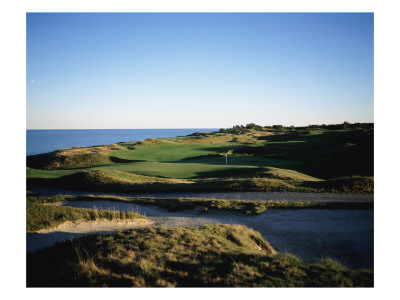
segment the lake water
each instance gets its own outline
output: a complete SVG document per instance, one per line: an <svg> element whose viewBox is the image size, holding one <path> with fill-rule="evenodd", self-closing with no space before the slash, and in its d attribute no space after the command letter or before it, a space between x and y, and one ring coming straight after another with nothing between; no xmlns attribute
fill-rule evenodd
<svg viewBox="0 0 400 300"><path fill-rule="evenodd" d="M100 145L107 145L122 142L140 141L149 138L165 138L170 137L183 136L197 132L206 132L220 130L215 128L189 128L185 129L95 129L61 130L26 130L27 146L27 155L32 155L54 151L58 149L74 147Z"/></svg>

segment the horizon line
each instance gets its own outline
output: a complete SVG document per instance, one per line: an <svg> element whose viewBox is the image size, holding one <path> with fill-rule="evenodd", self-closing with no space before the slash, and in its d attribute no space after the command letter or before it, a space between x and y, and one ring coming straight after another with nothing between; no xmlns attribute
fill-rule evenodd
<svg viewBox="0 0 400 300"><path fill-rule="evenodd" d="M26 128L26 130L149 130L147 129L154 130L159 130L184 129L219 129L223 128L226 129L230 128L234 126L241 125L246 126L247 124L245 125L241 124L237 124L229 127L182 127L176 128L178 127L164 128ZM267 125L263 125L255 124L264 127L270 127L276 125L281 125L285 127L291 127L289 126L299 127L303 127L319 125L338 125L342 124L346 122L350 124L374 124L374 121L370 122L352 122L344 121L341 123L325 123L319 124L297 125L287 125L279 124Z"/></svg>
<svg viewBox="0 0 400 300"><path fill-rule="evenodd" d="M38 128L32 129L30 128L26 128L26 130L149 130L147 129L154 130L161 130L166 129L164 130L177 129L212 129L229 128L227 127L184 127L180 128Z"/></svg>

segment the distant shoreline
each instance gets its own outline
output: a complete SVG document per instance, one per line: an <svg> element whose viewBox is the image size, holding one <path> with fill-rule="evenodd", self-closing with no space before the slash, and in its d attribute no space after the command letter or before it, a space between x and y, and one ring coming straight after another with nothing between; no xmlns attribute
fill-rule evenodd
<svg viewBox="0 0 400 300"><path fill-rule="evenodd" d="M26 152L26 156L46 153L61 149L76 147L99 145L107 145L122 142L130 142L142 140L149 138L166 138L189 135L195 132L216 131L220 128L185 128L183 129L27 129L26 132L27 145Z"/></svg>

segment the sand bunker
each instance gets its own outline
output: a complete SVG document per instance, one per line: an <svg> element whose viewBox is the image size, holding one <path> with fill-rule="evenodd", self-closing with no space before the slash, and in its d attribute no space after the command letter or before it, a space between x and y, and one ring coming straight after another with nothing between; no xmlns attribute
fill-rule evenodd
<svg viewBox="0 0 400 300"><path fill-rule="evenodd" d="M46 234L55 232L76 233L91 233L109 231L115 231L135 228L139 228L147 226L151 224L152 222L146 219L117 220L110 220L100 219L102 220L90 221L80 221L72 222L68 221L54 228L48 229L43 229L37 232L38 233Z"/></svg>

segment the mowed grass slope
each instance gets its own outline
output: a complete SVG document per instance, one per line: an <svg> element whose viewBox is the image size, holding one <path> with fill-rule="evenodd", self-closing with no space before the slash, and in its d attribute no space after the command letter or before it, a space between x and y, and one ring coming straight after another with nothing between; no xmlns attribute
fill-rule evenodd
<svg viewBox="0 0 400 300"><path fill-rule="evenodd" d="M202 192L242 191L289 192L317 192L362 193L373 193L373 178L365 177L340 178L328 181L316 180L314 179L305 181L288 177L288 171L283 171L281 176L276 170L271 173L270 171L257 173L254 177L215 178L197 179L181 179L163 178L125 173L124 172L108 170L99 170L85 171L56 178L28 178L28 184L74 189L89 191L114 192ZM303 178L299 174L299 178Z"/></svg>
<svg viewBox="0 0 400 300"><path fill-rule="evenodd" d="M155 142L150 143L145 143L135 147L132 149L127 149L118 151L113 154L114 156L122 159L131 160L158 161L156 162L177 162L185 159L202 156L211 155L217 155L233 150L243 149L250 146L242 144L227 143L217 144L183 144L168 142L159 143Z"/></svg>
<svg viewBox="0 0 400 300"><path fill-rule="evenodd" d="M250 173L264 163L259 160L233 158L229 160L229 164L225 164L225 157L219 154L235 149L240 149L244 147L243 145L201 145L160 143L154 142L149 144L145 143L133 149L129 149L121 146L122 149L109 153L109 157L96 165L90 164L83 169L80 163L75 166L69 163L64 167L69 171L57 167L56 170L49 167L50 163L45 164L41 168L37 168L38 162L36 157L31 159L28 156L28 166L31 166L27 171L27 178L54 178L70 174L89 169L114 170L144 175L177 178L191 178L233 176ZM201 157L201 159L192 161L186 160L195 157ZM53 155L49 154L49 161ZM29 163L30 160L36 163ZM184 164L179 163L183 160Z"/></svg>
<svg viewBox="0 0 400 300"><path fill-rule="evenodd" d="M119 178L122 184L113 183L119 187L123 186L125 191L136 191L138 186L131 177L126 181L127 176L121 173L114 177L110 172L118 172L162 178L187 179L196 183L190 186L192 190L208 189L205 184L207 180L211 190L270 191L279 191L369 193L373 192L373 130L315 130L304 133L300 131L283 131L263 130L258 132L253 130L246 134L240 134L236 136L252 138L252 142L248 144L238 142L236 138L230 139L234 134L209 133L175 139L150 139L135 143L122 143L117 145L69 149L58 152L28 157L27 182L50 184L51 180L59 186L63 181L69 183L73 177L80 178L85 174L85 178L98 176L100 185L105 176ZM101 153L105 160L89 160L85 166L82 155L96 155ZM166 181L161 189L159 182L153 186L156 191L179 189L178 185L166 189ZM191 140L204 140L209 144L190 143ZM62 165L61 153L68 158ZM73 164L75 154L78 162ZM110 184L104 190L110 191ZM134 183L135 189L128 188ZM148 185L139 190L149 189ZM325 181L325 183L317 183L313 181ZM226 162L225 153L229 154ZM58 158L53 162L56 153ZM225 141L229 136L229 142Z"/></svg>
<svg viewBox="0 0 400 300"><path fill-rule="evenodd" d="M277 160L273 158L267 158L248 156L236 156L228 157L228 164L226 164L225 157L221 155L211 156L185 159L179 162L140 162L112 164L88 168L79 168L63 170L43 170L27 168L27 178L54 178L75 173L86 170L114 170L129 173L152 176L162 177L187 179L200 178L228 177L253 174L259 171L259 167L270 166L284 168L289 168L298 164L298 162Z"/></svg>
<svg viewBox="0 0 400 300"><path fill-rule="evenodd" d="M268 154L278 159L287 160L295 160L300 161L303 163L293 167L293 169L306 174L325 179L329 179L335 177L359 175L366 176L373 176L374 162L374 139L373 130L314 130L307 134L292 139L288 133L289 139L277 140L271 137L265 144Z"/></svg>
<svg viewBox="0 0 400 300"><path fill-rule="evenodd" d="M86 286L97 287L227 287L353 287L373 287L373 272L364 270L350 270L331 260L326 260L319 263L307 263L292 255L276 253L266 240L257 232L244 226L236 225L217 225L195 227L165 228L150 228L120 232L112 236L102 235L88 236L75 241L62 243L27 255L27 287L82 287Z"/></svg>

